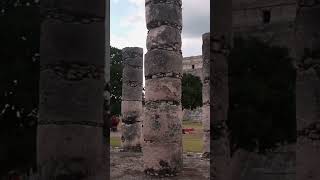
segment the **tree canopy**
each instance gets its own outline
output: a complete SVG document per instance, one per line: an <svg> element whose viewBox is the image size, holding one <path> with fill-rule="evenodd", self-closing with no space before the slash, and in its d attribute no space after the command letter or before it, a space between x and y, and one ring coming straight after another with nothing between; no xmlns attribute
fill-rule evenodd
<svg viewBox="0 0 320 180"><path fill-rule="evenodd" d="M183 74L182 83L182 99L181 97L182 104L182 108L185 109L194 109L202 106L202 84L200 78L196 76L194 76L190 74Z"/></svg>

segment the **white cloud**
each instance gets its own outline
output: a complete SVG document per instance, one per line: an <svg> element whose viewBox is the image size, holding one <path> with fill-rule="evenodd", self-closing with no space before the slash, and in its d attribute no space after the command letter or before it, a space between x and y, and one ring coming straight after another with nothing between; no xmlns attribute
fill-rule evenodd
<svg viewBox="0 0 320 180"><path fill-rule="evenodd" d="M147 31L145 23L145 17L144 0L127 0L130 4L135 6L134 11L134 12L127 16L122 17L119 23L119 27L127 29L126 33L121 33L121 35L116 35L112 33L111 34L111 45L113 45L119 48L130 47L140 47L144 48L144 52L146 52L146 41Z"/></svg>
<svg viewBox="0 0 320 180"><path fill-rule="evenodd" d="M137 6L137 7L141 7L144 6L145 0L128 0L128 2L133 4Z"/></svg>
<svg viewBox="0 0 320 180"><path fill-rule="evenodd" d="M184 56L202 55L202 34L208 32L210 29L209 25L210 21L210 0L183 0L183 14L182 49ZM119 48L130 47L141 47L144 49L144 53L146 53L146 43L147 31L145 19L145 0L126 0L129 6L131 6L134 10L129 15L121 17L119 24L120 28L126 29L125 33L111 33L111 45ZM118 0L112 0L115 1L120 1Z"/></svg>
<svg viewBox="0 0 320 180"><path fill-rule="evenodd" d="M112 0L113 3L117 3L121 0Z"/></svg>

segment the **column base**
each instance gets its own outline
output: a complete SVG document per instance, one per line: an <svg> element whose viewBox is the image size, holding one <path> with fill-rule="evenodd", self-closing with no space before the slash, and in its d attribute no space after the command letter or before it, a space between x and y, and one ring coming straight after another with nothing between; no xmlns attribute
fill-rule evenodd
<svg viewBox="0 0 320 180"><path fill-rule="evenodd" d="M145 174L150 175L148 176L163 177L170 177L177 176L178 172L179 171L175 168L172 168L165 164L167 163L163 162L163 168L158 170L156 170L152 168L146 169L144 170Z"/></svg>
<svg viewBox="0 0 320 180"><path fill-rule="evenodd" d="M138 146L134 146L126 147L121 149L120 152L142 152L142 149L140 145L136 145Z"/></svg>

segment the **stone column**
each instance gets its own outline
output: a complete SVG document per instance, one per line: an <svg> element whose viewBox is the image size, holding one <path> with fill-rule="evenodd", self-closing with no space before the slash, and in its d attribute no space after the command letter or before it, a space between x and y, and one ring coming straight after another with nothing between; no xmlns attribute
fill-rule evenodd
<svg viewBox="0 0 320 180"><path fill-rule="evenodd" d="M94 0L89 2L86 0L43 0L41 3L41 12L42 16L41 33L40 91L39 116L37 134L37 162L40 180L70 179L93 180L107 180L106 151L105 137L103 137L103 127L105 126L103 122L104 85L105 51L105 32L110 29L105 27L105 23L106 5L104 0Z"/></svg>
<svg viewBox="0 0 320 180"><path fill-rule="evenodd" d="M143 73L142 69L143 63L143 48L133 47L131 48L125 48L122 50L122 54L124 65L123 73L122 98L121 113L122 111L122 129L121 127L122 134L121 138L123 151L134 151L138 152L141 151L141 139L142 101L142 95Z"/></svg>
<svg viewBox="0 0 320 180"><path fill-rule="evenodd" d="M143 157L145 172L150 175L159 176L173 176L182 170L182 120L181 97L182 64L181 41L182 19L182 4L181 0L172 0L158 1L146 0L146 22L148 30L147 45L148 52L145 56L145 76L146 80L145 109L145 118L143 122Z"/></svg>
<svg viewBox="0 0 320 180"><path fill-rule="evenodd" d="M210 67L210 98L211 128L212 134L210 143L212 148L211 156L211 166L214 168L210 172L211 179L222 180L230 179L231 170L229 165L230 163L230 158L229 131L227 125L229 102L228 72L228 55L231 49L232 29L232 0L215 0L213 6L213 15L212 24L213 28L211 32L211 43L210 48L211 48Z"/></svg>
<svg viewBox="0 0 320 180"><path fill-rule="evenodd" d="M210 33L204 33L202 37L203 41L202 50L203 63L202 74L203 78L202 97L203 104L202 109L202 115L203 135L203 158L210 158Z"/></svg>
<svg viewBox="0 0 320 180"><path fill-rule="evenodd" d="M320 26L319 22L320 14L320 4L315 1L303 1L299 4L300 8L296 23L297 27L296 26L297 63L296 92L296 107L297 133L296 172L297 180L303 179L312 180L320 179L320 173L319 169L320 165L320 89Z"/></svg>

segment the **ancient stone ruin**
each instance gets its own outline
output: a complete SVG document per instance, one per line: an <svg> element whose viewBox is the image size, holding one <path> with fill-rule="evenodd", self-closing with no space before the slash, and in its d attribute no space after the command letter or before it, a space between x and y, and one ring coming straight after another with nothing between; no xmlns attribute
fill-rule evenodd
<svg viewBox="0 0 320 180"><path fill-rule="evenodd" d="M68 179L88 179L103 180L107 179L108 174L107 163L108 148L105 143L104 130L105 124L103 121L103 95L105 79L104 75L105 61L105 34L110 28L106 28L105 15L106 1L92 1L89 3L85 0L71 0L67 1L57 0L53 1L49 0L43 0L41 4L42 21L41 28L41 55L39 116L37 136L37 161L39 176L39 180Z"/></svg>
<svg viewBox="0 0 320 180"><path fill-rule="evenodd" d="M202 75L203 79L202 98L203 103L202 110L202 115L203 135L203 157L206 158L210 158L210 33L205 33L207 34L203 34L202 39L203 37L203 43L202 47L203 55L202 54L203 60L203 68Z"/></svg>
<svg viewBox="0 0 320 180"><path fill-rule="evenodd" d="M220 0L214 1L212 12L213 14L212 20L213 24L213 29L211 30L211 34L204 35L204 39L209 38L211 43L210 48L211 55L210 60L210 109L211 127L212 134L210 143L212 148L211 151L211 165L213 168L210 172L210 177L217 180L227 180L229 175L231 174L229 170L230 155L229 136L229 131L227 125L229 102L228 72L228 57L231 47L232 21L232 0ZM208 56L204 54L210 53L205 51L203 55Z"/></svg>
<svg viewBox="0 0 320 180"><path fill-rule="evenodd" d="M122 134L121 138L122 146L123 151L141 151L141 140L142 112L142 95L143 73L142 69L143 63L143 49L137 47L123 48L122 53L124 68L123 68L122 102L121 107L122 115L122 129L121 127Z"/></svg>
<svg viewBox="0 0 320 180"><path fill-rule="evenodd" d="M320 151L320 32L319 18L320 16L320 3L317 1L312 1L301 1L299 5L299 13L297 17L296 32L295 36L296 40L296 62L297 66L296 89L296 109L297 131L296 162L297 165L296 170L296 179L304 179L313 180L320 179L320 173L319 169L320 165L320 159L319 155Z"/></svg>
<svg viewBox="0 0 320 180"><path fill-rule="evenodd" d="M145 117L143 123L143 157L145 172L150 175L159 176L173 176L182 170L183 163L182 158L183 149L182 148L181 95L182 61L181 46L182 14L182 0L168 0L162 1L146 0L146 22L148 31L147 44L147 52L145 56L145 77L146 81L145 108Z"/></svg>

